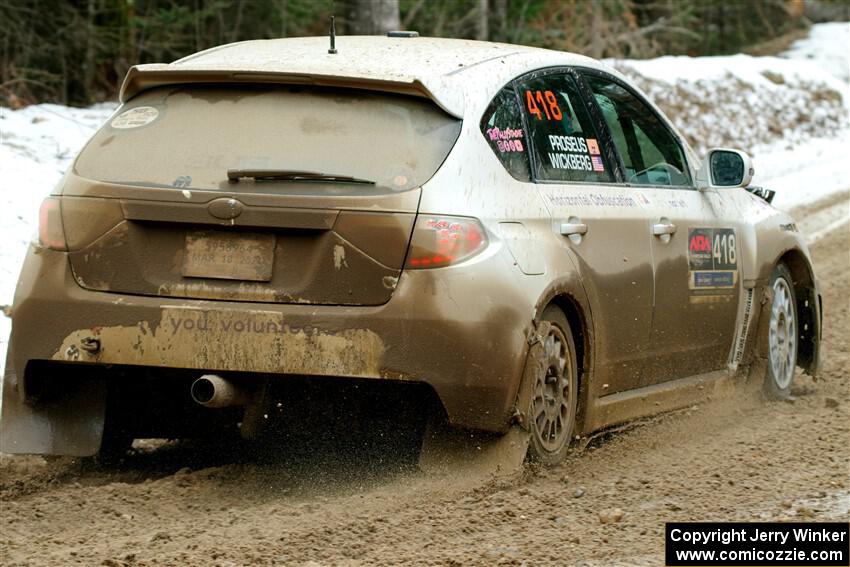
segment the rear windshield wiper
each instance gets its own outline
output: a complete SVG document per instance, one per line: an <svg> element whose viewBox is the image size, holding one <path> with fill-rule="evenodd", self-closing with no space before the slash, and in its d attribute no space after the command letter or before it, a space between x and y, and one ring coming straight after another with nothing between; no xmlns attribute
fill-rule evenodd
<svg viewBox="0 0 850 567"><path fill-rule="evenodd" d="M375 185L375 181L343 175L331 174L309 171L266 169L227 169L228 180L235 183L242 179L253 179L257 181L318 181L347 183L370 184Z"/></svg>

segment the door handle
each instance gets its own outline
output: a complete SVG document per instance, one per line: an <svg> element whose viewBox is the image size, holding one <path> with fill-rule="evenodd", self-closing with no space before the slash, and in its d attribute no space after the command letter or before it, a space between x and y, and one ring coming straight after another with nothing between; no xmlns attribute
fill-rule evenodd
<svg viewBox="0 0 850 567"><path fill-rule="evenodd" d="M672 223L667 222L665 223L659 223L653 224L652 229L653 236L671 235L675 233L677 229L676 225Z"/></svg>
<svg viewBox="0 0 850 567"><path fill-rule="evenodd" d="M569 236L570 235L583 235L587 233L588 229L587 225L585 223L577 222L567 222L560 224L560 231L561 235Z"/></svg>

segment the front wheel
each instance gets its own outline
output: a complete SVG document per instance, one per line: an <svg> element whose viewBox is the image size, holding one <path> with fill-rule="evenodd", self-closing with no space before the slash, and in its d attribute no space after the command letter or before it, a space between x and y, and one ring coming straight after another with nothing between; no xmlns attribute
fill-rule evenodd
<svg viewBox="0 0 850 567"><path fill-rule="evenodd" d="M577 368L574 342L566 318L561 310L554 306L548 306L542 316L542 320L550 324L547 334L543 340L543 363L541 369L534 378L532 397L529 413L530 419L530 439L528 455L531 460L547 465L559 464L566 456L574 430L578 393Z"/></svg>
<svg viewBox="0 0 850 567"><path fill-rule="evenodd" d="M798 344L798 332L796 302L792 277L787 267L783 264L778 264L774 271L771 280L773 299L770 310L767 341L768 364L763 388L766 395L772 399L784 399L789 395L796 368Z"/></svg>

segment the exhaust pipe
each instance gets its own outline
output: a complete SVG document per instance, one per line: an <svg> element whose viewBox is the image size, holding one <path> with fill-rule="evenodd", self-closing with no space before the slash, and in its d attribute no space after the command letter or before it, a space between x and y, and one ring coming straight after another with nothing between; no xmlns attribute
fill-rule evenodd
<svg viewBox="0 0 850 567"><path fill-rule="evenodd" d="M205 407L212 408L219 408L242 405L247 405L250 397L248 393L243 389L235 385L231 382L217 375L211 374L207 374L202 376L193 382L190 389L190 393L193 400L197 403Z"/></svg>

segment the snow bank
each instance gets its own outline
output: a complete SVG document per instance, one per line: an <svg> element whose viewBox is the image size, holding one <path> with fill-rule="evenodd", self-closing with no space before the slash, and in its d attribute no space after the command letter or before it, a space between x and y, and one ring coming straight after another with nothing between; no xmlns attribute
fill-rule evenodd
<svg viewBox="0 0 850 567"><path fill-rule="evenodd" d="M755 57L744 55L693 58L668 56L650 60L608 60L610 64L635 81L675 123L697 152L702 156L710 147L732 147L741 149L753 155L756 173L753 183L777 190L775 205L786 210L850 187L850 168L847 164L850 146L850 23L815 24L807 38L794 43L788 51L776 57Z"/></svg>
<svg viewBox="0 0 850 567"><path fill-rule="evenodd" d="M756 147L775 142L798 144L812 138L831 138L848 129L848 109L850 105L850 91L848 83L825 71L815 61L736 55L725 57L665 57L644 61L614 61L614 66L635 81L676 124L697 152L701 154L711 147L730 146L744 149L757 157Z"/></svg>

